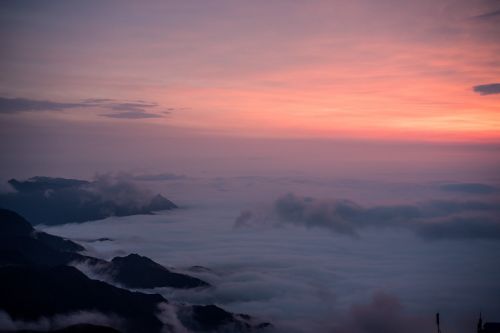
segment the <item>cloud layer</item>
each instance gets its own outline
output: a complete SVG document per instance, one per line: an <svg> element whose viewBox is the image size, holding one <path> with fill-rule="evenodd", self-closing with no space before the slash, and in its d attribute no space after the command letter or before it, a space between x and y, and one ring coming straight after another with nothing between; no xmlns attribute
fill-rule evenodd
<svg viewBox="0 0 500 333"><path fill-rule="evenodd" d="M210 283L214 287L201 290L173 290L169 288L154 289L170 301L191 304L215 304L233 312L250 314L264 321L273 322L278 333L341 332L371 333L377 327L388 330L400 329L411 332L413 326L420 327L433 322L436 309L441 309L450 329L454 323L458 323L455 332L466 333L474 324L476 312L481 306L491 320L499 305L494 296L500 271L496 264L499 243L482 241L424 242L414 234L413 229L388 227L383 229L368 227L357 230L363 237L344 237L336 232L325 232L325 228L312 228L305 233L304 228L289 227L283 222L274 228L232 228L232 224L241 207L233 202L229 205L227 200L206 204L202 197L196 206L172 211L159 215L113 218L103 221L43 228L47 231L68 237L75 235L84 238L110 237L113 241L93 242L88 244L92 254L100 253L103 258L110 258L122 253L139 252L168 267L174 266L181 272L196 276ZM472 313L474 317L461 327L460 315ZM234 189L228 188L229 196L236 196ZM371 296L383 290L386 296Z"/></svg>
<svg viewBox="0 0 500 333"><path fill-rule="evenodd" d="M484 238L491 239L500 239L500 204L496 201L463 201L435 200L409 205L393 205L365 207L348 200L331 200L300 196L291 193L277 198L270 208L265 209L261 212L243 211L234 222L236 227L246 226L268 222L299 225L309 228L326 228L336 233L359 237L359 231L364 228L409 228L414 230L422 237L428 239Z"/></svg>

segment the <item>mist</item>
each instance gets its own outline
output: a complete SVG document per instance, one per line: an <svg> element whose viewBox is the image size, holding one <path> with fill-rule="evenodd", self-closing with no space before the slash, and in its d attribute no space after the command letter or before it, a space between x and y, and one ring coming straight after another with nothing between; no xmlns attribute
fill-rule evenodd
<svg viewBox="0 0 500 333"><path fill-rule="evenodd" d="M150 216L122 217L76 225L70 224L54 227L44 227L44 231L68 237L87 239L108 237L114 241L84 242L90 254L106 259L126 253L141 253L165 265L201 278L215 287L202 290L179 290L168 288L153 289L174 302L197 304L213 303L237 313L245 313L272 322L278 332L379 332L431 328L435 312L440 311L448 328L458 332L468 332L475 327L477 308L493 320L500 310L497 296L500 290L495 278L500 276L500 271L496 262L500 247L497 239L489 237L455 237L453 232L443 231L444 236L432 242L412 227L390 226L360 228L357 237L331 231L327 228L306 228L295 223L286 223L277 215L256 215L257 224L235 228L235 222L244 210L261 211L280 197L268 192L279 192L286 198L287 190L302 188L304 192L318 196L326 191L344 198L353 192L359 193L356 200L364 204L393 202L400 192L406 192L413 188L419 197L462 201L471 200L469 193L458 198L452 193L442 190L440 182L420 183L383 183L334 181L328 184L315 181L303 182L269 178L251 178L203 179L185 178L168 180L155 184L176 199L181 209ZM362 200L369 191L378 199ZM192 270L191 266L201 266L205 269ZM424 225L436 223L427 221Z"/></svg>

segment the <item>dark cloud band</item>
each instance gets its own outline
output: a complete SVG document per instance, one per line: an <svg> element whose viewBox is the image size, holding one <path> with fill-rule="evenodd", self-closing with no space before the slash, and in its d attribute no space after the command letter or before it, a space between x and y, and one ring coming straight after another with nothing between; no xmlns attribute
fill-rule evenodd
<svg viewBox="0 0 500 333"><path fill-rule="evenodd" d="M46 111L60 111L68 109L81 108L89 107L94 106L95 103L82 102L72 103L68 103L58 102L43 100L38 100L22 98L8 98L0 97L0 113L11 114L21 112Z"/></svg>
<svg viewBox="0 0 500 333"><path fill-rule="evenodd" d="M142 111L128 111L124 112L110 113L105 114L101 114L101 116L110 118L125 119L140 119L157 118L161 118L164 116L153 113L150 113Z"/></svg>
<svg viewBox="0 0 500 333"><path fill-rule="evenodd" d="M103 99L99 98L87 99L76 102L63 102L22 98L12 98L0 97L0 114L13 114L27 112L58 112L71 109L88 108L95 108L107 110L116 112L100 114L100 116L111 118L126 119L136 119L159 118L163 117L163 114L169 114L171 111L161 111L161 114L155 112L158 104L152 102L142 101L122 101L111 99Z"/></svg>
<svg viewBox="0 0 500 333"><path fill-rule="evenodd" d="M478 93L481 95L487 95L496 94L500 94L500 83L490 83L492 84L477 85L473 87L474 92Z"/></svg>

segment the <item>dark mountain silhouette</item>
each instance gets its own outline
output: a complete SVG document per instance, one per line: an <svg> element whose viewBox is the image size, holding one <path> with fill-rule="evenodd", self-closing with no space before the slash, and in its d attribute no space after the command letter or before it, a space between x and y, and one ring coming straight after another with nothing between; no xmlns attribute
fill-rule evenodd
<svg viewBox="0 0 500 333"><path fill-rule="evenodd" d="M0 235L19 236L27 236L32 233L34 229L28 221L18 214L10 210L4 209L0 209Z"/></svg>
<svg viewBox="0 0 500 333"><path fill-rule="evenodd" d="M159 194L153 196L133 184L126 181L113 181L106 179L98 179L92 182L82 180L45 177L34 177L24 181L12 179L8 182L16 192L0 194L0 206L19 212L34 224L46 224L50 225L97 220L112 216L125 216L141 214L151 214L156 211L178 208L174 203Z"/></svg>
<svg viewBox="0 0 500 333"><path fill-rule="evenodd" d="M0 308L5 310L14 320L33 321L42 316L53 316L57 314L79 311L97 311L107 314L113 314L123 318L130 332L160 332L163 325L156 315L158 311L158 304L166 301L162 296L155 294L146 294L133 292L115 287L103 282L90 279L74 267L67 266L45 267L23 266L2 266L0 270Z"/></svg>
<svg viewBox="0 0 500 333"><path fill-rule="evenodd" d="M196 305L179 310L179 317L184 326L193 331L209 331L214 332L223 327L223 332L252 332L272 327L271 323L253 323L255 319L248 315L242 314L232 314L214 305Z"/></svg>
<svg viewBox="0 0 500 333"><path fill-rule="evenodd" d="M4 333L15 333L13 332L20 333L119 333L119 331L113 328L109 327L87 324L78 324L72 325L64 328L53 330L48 331L42 330L44 331L38 330L26 330L8 331Z"/></svg>
<svg viewBox="0 0 500 333"><path fill-rule="evenodd" d="M159 304L169 302L160 295L129 291L104 282L91 279L74 267L67 265L73 262L84 261L88 264L110 273L115 280L122 285L131 288L151 288L163 286L182 288L209 287L208 283L188 275L173 272L148 258L135 254L122 257L116 257L110 262L80 254L84 248L78 244L64 238L40 232L34 229L27 220L16 213L5 209L0 209L0 310L5 311L14 321L34 321L42 317L46 317L79 311L94 311L123 318L124 326L119 328L124 332L161 332L165 325L158 317L160 311ZM214 305L188 305L176 304L175 308L178 316L184 326L193 331L206 332L226 331L235 332L251 332L269 327L269 323L260 323L248 315L230 313ZM117 332L112 328L89 325L74 325L62 329L50 331L59 333L70 332Z"/></svg>
<svg viewBox="0 0 500 333"><path fill-rule="evenodd" d="M10 179L8 182L13 188L19 192L30 192L51 190L74 187L77 187L90 184L90 182L82 180L60 178L56 178L39 176L36 176L31 178L26 181L19 181L15 179Z"/></svg>
<svg viewBox="0 0 500 333"><path fill-rule="evenodd" d="M146 207L147 210L152 212L155 211L165 210L177 208L177 206L171 201L159 194L158 194L152 198L150 202Z"/></svg>
<svg viewBox="0 0 500 333"><path fill-rule="evenodd" d="M76 260L83 260L88 258L77 253L85 249L76 243L61 237L51 235L41 232L35 230L28 221L16 213L5 209L0 209L0 264L59 265L66 264Z"/></svg>
<svg viewBox="0 0 500 333"><path fill-rule="evenodd" d="M134 253L124 257L114 257L107 269L115 280L126 287L131 288L143 288L166 287L181 288L183 289L201 287L206 287L210 286L208 283L197 278L188 275L172 272L161 265L146 257Z"/></svg>
<svg viewBox="0 0 500 333"><path fill-rule="evenodd" d="M48 234L44 232L36 231L33 236L40 241L50 247L57 250L62 251L77 252L85 250L84 247L70 240L61 237Z"/></svg>
<svg viewBox="0 0 500 333"><path fill-rule="evenodd" d="M84 261L99 272L107 274L120 284L129 288L148 288L163 287L184 288L209 287L208 283L197 278L184 274L172 272L166 268L150 259L136 254L132 254L125 257L116 257L110 262L80 254L85 248L78 244L64 238L37 231L30 225L28 221L16 213L0 208L0 264L25 264L55 266Z"/></svg>

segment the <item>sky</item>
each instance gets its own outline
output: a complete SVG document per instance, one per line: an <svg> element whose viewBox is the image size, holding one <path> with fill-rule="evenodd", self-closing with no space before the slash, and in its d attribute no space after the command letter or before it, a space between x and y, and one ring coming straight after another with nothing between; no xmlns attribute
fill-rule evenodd
<svg viewBox="0 0 500 333"><path fill-rule="evenodd" d="M22 98L30 101L2 101L2 122L17 120L24 123L51 120L78 124L124 125L139 137L144 129L134 127L137 123L154 125L157 131L170 132L171 128L214 135L260 138L340 138L374 140L403 140L496 142L500 137L500 85L499 2L495 0L391 1L273 1L269 2L215 1L201 3L194 1L89 1L74 3L63 1L40 2L22 1L5 1L0 12L2 48L0 70L1 77L0 92L2 99Z"/></svg>
<svg viewBox="0 0 500 333"><path fill-rule="evenodd" d="M4 1L0 10L2 48L0 52L0 149L9 157L3 164L1 178L26 177L37 175L92 177L96 172L132 171L224 176L229 175L305 174L352 177L399 174L469 179L494 178L499 167L500 83L500 2L492 0L468 1L308 1L270 1L249 3L245 1L148 1L139 3L128 1L42 2Z"/></svg>

